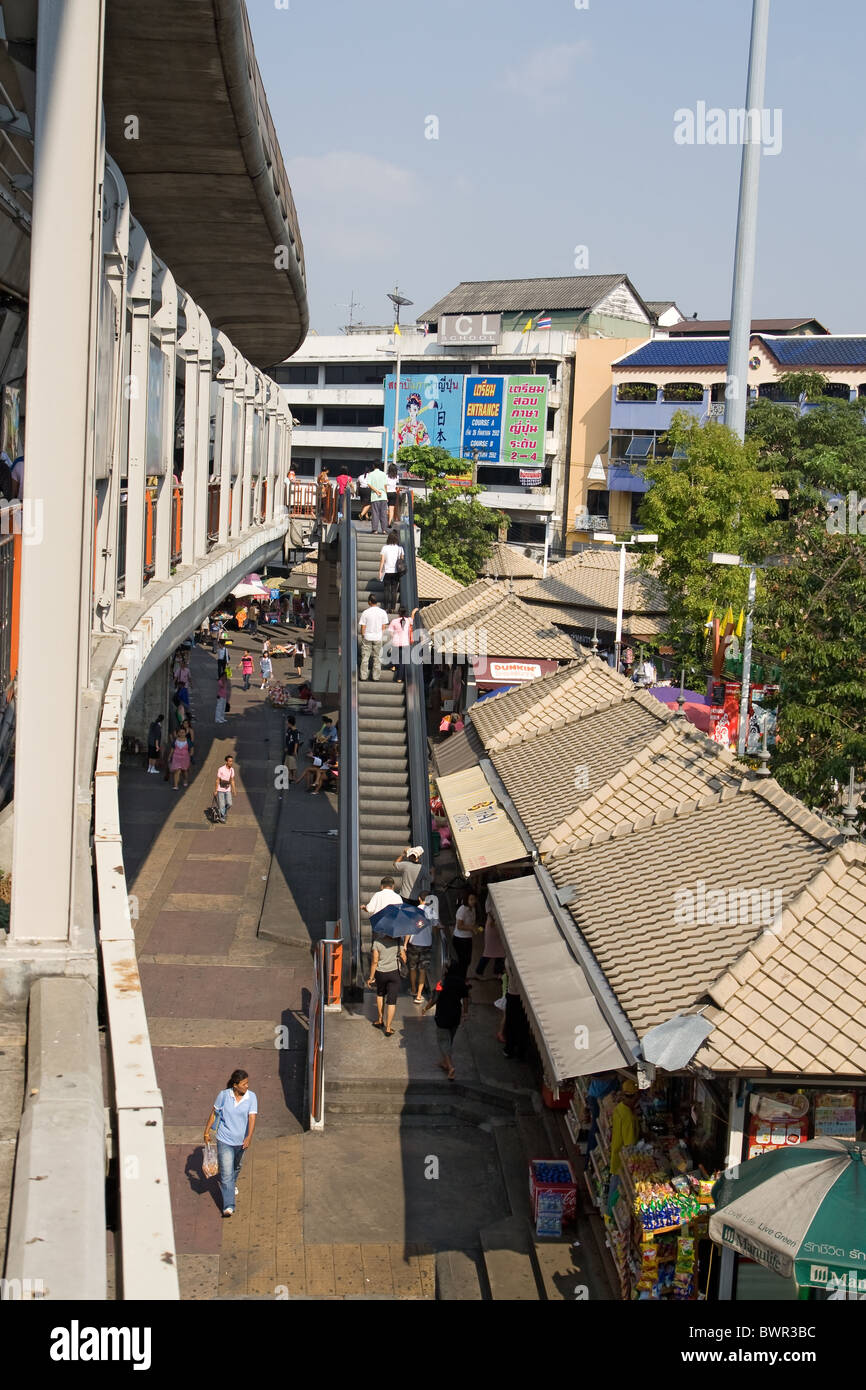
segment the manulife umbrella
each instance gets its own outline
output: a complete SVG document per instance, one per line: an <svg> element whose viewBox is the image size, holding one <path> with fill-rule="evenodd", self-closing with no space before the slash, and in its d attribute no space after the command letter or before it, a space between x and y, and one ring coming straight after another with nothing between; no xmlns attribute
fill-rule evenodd
<svg viewBox="0 0 866 1390"><path fill-rule="evenodd" d="M866 1144L827 1136L765 1153L728 1170L712 1190L717 1209L710 1218L710 1238L787 1277L793 1276L799 1285L866 1293Z"/></svg>
<svg viewBox="0 0 866 1390"><path fill-rule="evenodd" d="M414 934L422 930L428 921L422 910L415 906L391 904L370 916L371 927L375 935L401 938Z"/></svg>

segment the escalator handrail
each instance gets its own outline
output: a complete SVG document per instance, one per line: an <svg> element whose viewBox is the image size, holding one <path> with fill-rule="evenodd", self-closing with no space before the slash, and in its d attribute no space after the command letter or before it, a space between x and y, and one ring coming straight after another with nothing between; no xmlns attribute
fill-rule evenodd
<svg viewBox="0 0 866 1390"><path fill-rule="evenodd" d="M422 861L428 875L432 874L426 704L422 664L410 659L405 675L407 754L410 788L410 803L413 843L423 848L424 854ZM418 590L416 557L414 541L414 512L412 491L408 489L402 494L405 499L405 513L401 519L400 538L404 551L406 570L401 582L406 609L410 612L418 606ZM409 653L410 658L417 654L417 647L414 643Z"/></svg>
<svg viewBox="0 0 866 1390"><path fill-rule="evenodd" d="M340 693L340 765L339 822L340 844L340 909L341 933L348 962L343 981L355 995L361 985L361 962L359 845L360 841L358 777L358 654L356 635L357 617L357 556L356 536L352 524L350 494L348 488L343 498L340 547L341 614L340 619L341 670Z"/></svg>

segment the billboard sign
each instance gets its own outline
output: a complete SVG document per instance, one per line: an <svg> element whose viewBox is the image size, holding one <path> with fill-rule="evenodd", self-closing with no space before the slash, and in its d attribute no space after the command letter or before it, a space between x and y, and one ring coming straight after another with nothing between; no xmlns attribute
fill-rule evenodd
<svg viewBox="0 0 866 1390"><path fill-rule="evenodd" d="M521 377L509 376L507 380L504 422L502 463L544 463L549 378L545 376L533 376Z"/></svg>
<svg viewBox="0 0 866 1390"><path fill-rule="evenodd" d="M441 345L461 345L465 344L494 345L501 341L501 314L474 314L444 315L439 319L437 338Z"/></svg>
<svg viewBox="0 0 866 1390"><path fill-rule="evenodd" d="M500 462L502 446L503 411L505 378L501 376L483 377L469 376L466 381L463 427L463 457L472 458L477 453L478 462Z"/></svg>
<svg viewBox="0 0 866 1390"><path fill-rule="evenodd" d="M398 403L397 448L412 445L443 447L454 457L460 457L462 392L464 376L450 373L420 375L401 373ZM395 375L391 372L384 380L384 410L383 459L389 459L394 451L391 437L394 421Z"/></svg>

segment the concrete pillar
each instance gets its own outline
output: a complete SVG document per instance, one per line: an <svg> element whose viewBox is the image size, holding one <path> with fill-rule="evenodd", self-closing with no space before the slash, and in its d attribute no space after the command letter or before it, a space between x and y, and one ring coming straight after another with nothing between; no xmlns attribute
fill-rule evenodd
<svg viewBox="0 0 866 1390"><path fill-rule="evenodd" d="M147 401L148 395L152 265L150 245L142 228L134 223L130 235L130 254L134 263L127 290L127 300L130 311L130 354L129 375L125 387L129 403L127 477L125 597L130 600L140 600L144 585L147 417Z"/></svg>
<svg viewBox="0 0 866 1390"><path fill-rule="evenodd" d="M160 264L154 276L154 288L161 296L161 306L153 316L153 327L157 330L160 344L161 392L162 409L158 466L159 485L156 508L155 580L164 581L170 578L171 557L174 541L172 530L173 500L177 319L177 293L174 278L164 265Z"/></svg>
<svg viewBox="0 0 866 1390"><path fill-rule="evenodd" d="M100 244L95 228L100 180L103 7L101 0L41 0L38 17L34 201L27 376L28 385L27 458L24 499L41 499L44 532L40 544L23 545L21 590L11 938L67 942L72 925L74 883L90 864L76 864L76 808L79 780L88 783L91 768L77 767L82 690L88 686L94 492L91 424L94 398L94 300ZM45 616L52 616L51 679L46 679Z"/></svg>
<svg viewBox="0 0 866 1390"><path fill-rule="evenodd" d="M174 689L171 672L171 661L167 660L161 664L134 694L127 712L123 730L124 735L129 735L145 741L151 723L160 714L164 715L163 727L166 734L172 726L172 717L171 699Z"/></svg>
<svg viewBox="0 0 866 1390"><path fill-rule="evenodd" d="M210 426L210 404L212 373L212 334L209 322L203 311L199 310L198 395L198 409L194 482L195 502L194 554L197 561L207 555L208 545L207 538L208 528L207 523L209 494Z"/></svg>

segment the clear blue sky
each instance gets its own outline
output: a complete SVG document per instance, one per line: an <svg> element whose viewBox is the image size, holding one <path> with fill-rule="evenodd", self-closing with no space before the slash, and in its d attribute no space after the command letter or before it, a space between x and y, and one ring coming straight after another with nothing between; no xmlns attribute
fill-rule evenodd
<svg viewBox="0 0 866 1390"><path fill-rule="evenodd" d="M744 105L751 0L590 0L586 10L567 0L293 0L285 10L275 0L247 0L258 60L297 203L306 256L312 327L325 334L344 324L350 292L362 304L356 320L387 322L386 292L397 282L416 305L406 316L416 317L461 280L572 275L575 245L587 245L591 273L626 272L644 299L675 299L686 315L728 317L740 156L737 146L674 143L675 110ZM835 332L866 332L863 232L866 219L866 117L862 103L865 0L772 0L766 106L782 110L781 153L762 155L755 316L816 316ZM439 139L425 139L425 117L438 117Z"/></svg>

